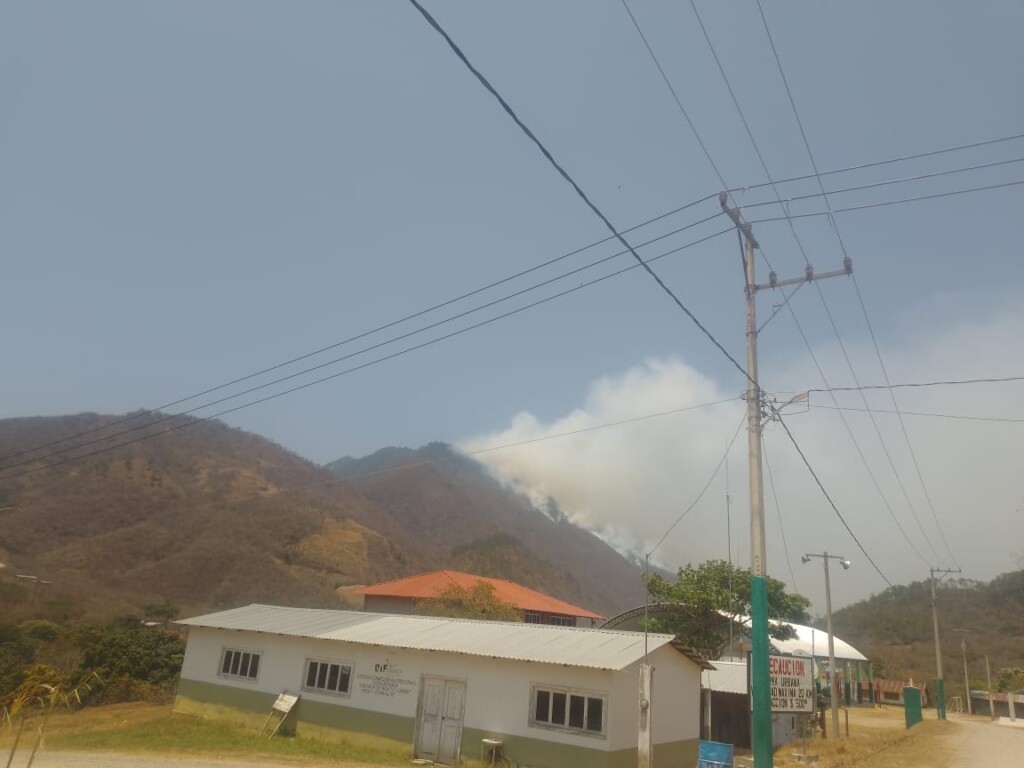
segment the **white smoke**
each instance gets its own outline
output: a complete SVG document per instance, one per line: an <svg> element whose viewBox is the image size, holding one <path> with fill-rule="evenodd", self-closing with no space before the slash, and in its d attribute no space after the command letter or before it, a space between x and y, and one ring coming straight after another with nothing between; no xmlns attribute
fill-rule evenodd
<svg viewBox="0 0 1024 768"><path fill-rule="evenodd" d="M888 391L865 393L910 502L905 498L867 413L843 412L893 512L887 510L827 394L811 393L811 409L797 404L786 409L786 422L826 489L872 559L894 584L926 578L929 565L952 565L946 542L968 578L986 579L1017 566L1024 534L1024 483L1020 475L1024 424L950 419L913 415L909 412L1024 418L1020 383L895 390L934 509L928 504L898 421ZM550 496L569 519L596 532L623 552L649 553L705 486L744 419L745 404L737 399L715 405L704 405L735 397L743 382L727 387L714 382L679 359L652 359L621 373L606 375L591 384L578 409L547 423L526 412L514 415L506 428L461 442L464 452L527 441L526 445L476 454L497 476L542 506ZM766 468L765 511L770 574L792 583L821 606L821 568L800 567L800 554L825 550L848 556L856 569L833 578L833 591L839 604L864 597L887 586L841 524L779 424L767 424L765 448L781 507L781 526ZM979 319L937 330L929 325L883 353L892 383L1024 374L1021 336L1024 314L1013 302L978 313ZM730 555L740 565L749 561L746 428L737 436L728 460L732 514L727 514L725 466L702 498L652 553L652 562L672 568ZM822 386L805 353L780 366L763 366L764 388L792 393ZM847 343L862 385L883 381L872 346ZM840 350L827 346L815 351L833 385L851 383ZM842 408L865 408L859 393L837 393ZM894 516L922 556L917 556L898 529ZM650 414L687 408L682 412L645 419ZM641 420L605 428L592 428L633 419Z"/></svg>

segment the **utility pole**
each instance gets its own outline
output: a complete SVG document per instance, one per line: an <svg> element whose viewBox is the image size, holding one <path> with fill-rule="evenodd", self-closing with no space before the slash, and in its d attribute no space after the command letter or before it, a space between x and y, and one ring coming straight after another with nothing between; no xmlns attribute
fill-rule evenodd
<svg viewBox="0 0 1024 768"><path fill-rule="evenodd" d="M971 702L970 689L966 651L966 636L973 630L962 628L954 629L955 632L961 633L961 648L964 672L965 690L965 695L968 715L972 714L972 706Z"/></svg>
<svg viewBox="0 0 1024 768"><path fill-rule="evenodd" d="M755 768L773 768L772 717L770 691L766 550L763 509L764 505L761 447L763 424L763 407L758 375L756 301L757 291L767 288L778 288L788 285L852 273L852 264L848 258L844 260L844 270L817 275L808 264L803 278L779 281L772 271L768 284L756 284L755 253L759 246L753 234L751 225L744 219L740 210L728 207L728 192L719 193L721 207L734 223L743 241L743 261L746 301L747 399L751 552L751 635L752 743Z"/></svg>
<svg viewBox="0 0 1024 768"><path fill-rule="evenodd" d="M833 559L838 561L845 571L851 567L851 562L843 556L830 555L827 551L821 554L804 554L801 559L804 564L810 562L812 558L821 558L824 563L828 643L828 647L830 671L829 681L830 687L830 702L832 726L832 739L839 739L839 721L838 692L836 686L836 665L834 649L834 638L830 588L829 560Z"/></svg>
<svg viewBox="0 0 1024 768"><path fill-rule="evenodd" d="M985 659L986 663L987 684L990 709L990 716L993 721L996 719L996 715L994 701L992 686L989 657L986 655Z"/></svg>
<svg viewBox="0 0 1024 768"><path fill-rule="evenodd" d="M934 636L937 675L935 685L936 706L938 719L946 720L945 693L944 689L943 672L940 643L938 617L936 601L936 586L937 582L936 575L941 574L939 580L952 573L960 573L961 569L945 569L931 568L930 573Z"/></svg>

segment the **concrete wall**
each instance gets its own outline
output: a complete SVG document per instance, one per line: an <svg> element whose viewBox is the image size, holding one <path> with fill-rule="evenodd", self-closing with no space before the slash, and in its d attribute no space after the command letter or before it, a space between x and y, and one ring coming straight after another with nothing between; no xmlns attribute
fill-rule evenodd
<svg viewBox="0 0 1024 768"><path fill-rule="evenodd" d="M272 702L282 690L303 695L292 717L297 735L329 738L347 732L368 733L407 744L412 750L422 674L465 680L466 700L462 745L464 757L479 757L480 739L490 736L505 740L505 752L514 762L541 768L597 768L626 764L636 753L638 664L618 673L557 665L492 659L437 652L408 651L348 644L342 642L193 627L190 632L176 708L183 711L242 722L258 728L268 716ZM657 757L696 756L699 721L699 672L695 664L672 648L664 647L651 654L656 669L653 730ZM583 734L530 725L531 689L533 685L560 687L606 695L606 734ZM341 662L353 666L351 692L345 696L302 690L305 661L310 658ZM261 653L259 676L254 682L219 675L219 662L225 646Z"/></svg>

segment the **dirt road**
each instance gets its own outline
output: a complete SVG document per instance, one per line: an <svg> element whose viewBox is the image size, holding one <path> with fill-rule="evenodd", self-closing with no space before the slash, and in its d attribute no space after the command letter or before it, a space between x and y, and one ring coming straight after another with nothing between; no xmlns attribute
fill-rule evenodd
<svg viewBox="0 0 1024 768"><path fill-rule="evenodd" d="M945 738L949 749L944 768L975 768L980 765L989 768L1020 768L1024 763L1024 727L1018 727L999 725L988 721L964 718L952 722L953 727Z"/></svg>

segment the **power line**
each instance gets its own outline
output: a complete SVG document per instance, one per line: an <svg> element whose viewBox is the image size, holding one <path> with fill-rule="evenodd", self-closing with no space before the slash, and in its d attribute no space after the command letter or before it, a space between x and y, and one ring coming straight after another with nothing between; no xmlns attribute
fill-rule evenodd
<svg viewBox="0 0 1024 768"><path fill-rule="evenodd" d="M690 117L649 42L628 4L626 0L620 0L649 54L671 94L678 108L697 141L710 165L724 188L728 187L717 165L714 161L706 145Z"/></svg>
<svg viewBox="0 0 1024 768"><path fill-rule="evenodd" d="M1024 133L958 145L932 150L835 169L823 171L817 174L808 174L775 181L777 185L813 179L819 176L823 177L892 164L970 149L1024 139ZM742 192L770 186L771 182L766 182L743 187L729 188L729 192Z"/></svg>
<svg viewBox="0 0 1024 768"><path fill-rule="evenodd" d="M771 182L777 198L779 198L781 206L781 199L778 193L777 189L775 189L770 172L767 167L767 165L754 137L748 121L747 120L740 106L737 98L725 73L724 68L718 56L714 46L706 29L694 2L691 0L691 7L695 15L709 47L717 65L720 73L723 79L731 97L734 105L747 132L747 134L761 163L763 169L770 182ZM793 235L801 252L804 256L804 260L809 263L802 244L791 222L790 226ZM785 303L799 329L800 326L799 321L796 316L795 312L787 300ZM801 335L804 336L805 343L807 343L808 349L817 366L817 360L810 346L807 342L806 337L803 333L801 327ZM643 34L634 18L634 25L637 26L638 30L643 38ZM656 58L648 44L648 49L657 64ZM664 76L664 72L659 64L659 69L662 73L663 77L665 77L666 82L668 82L667 77ZM819 288L819 295L824 304L824 297ZM811 469L810 465L804 457L805 464ZM818 480L819 485L824 493L824 488ZM838 515L839 513L834 504L832 505ZM674 88L672 90L669 82L669 86L672 91L675 96ZM827 302L825 306L828 312ZM818 365L819 371L821 371L820 365ZM762 250L762 255L765 255L763 249ZM816 480L818 476L814 475ZM833 324L833 328L835 328L834 323ZM851 433L850 433L853 438L852 431ZM632 14L630 14L630 15L632 19ZM747 287L749 291L749 286L747 286ZM845 519L844 521L843 520L845 526ZM722 180L724 185L724 180ZM783 208L785 210L784 205ZM771 267L770 262L769 265Z"/></svg>
<svg viewBox="0 0 1024 768"><path fill-rule="evenodd" d="M1024 375L1019 376L993 377L953 380L941 380L922 382L904 382L893 384L889 383L882 385L866 385L854 387L833 387L826 389L807 389L807 393L822 392L839 392L880 390L906 388L922 388L942 386L953 386L1017 382L1024 381Z"/></svg>
<svg viewBox="0 0 1024 768"><path fill-rule="evenodd" d="M840 188L832 190L795 196L787 198L781 201L788 204L810 199L827 198L832 195L843 194L856 191L861 191L896 184L906 183L973 171L1005 166L1024 162L1024 158L1014 158L928 173ZM743 204L744 209L775 205L779 202L770 200Z"/></svg>
<svg viewBox="0 0 1024 768"><path fill-rule="evenodd" d="M613 240L614 236L610 235L586 245L470 291L342 340L226 382L130 415L100 427L92 428L59 440L20 450L0 457L2 461L47 448L150 415L246 381L401 324L476 295ZM1024 134L1014 135L959 145L824 171L820 175L825 176L836 175L869 168L1023 139ZM648 219L621 231L627 234L712 199L716 195L709 195ZM919 179L927 176L921 176L837 190L830 194ZM775 185L779 185L816 178L812 174L773 180ZM730 192L755 190L770 185L768 182L727 189ZM746 207L757 207L776 203L752 203ZM976 166L958 170L973 170L987 166ZM834 210L839 213L859 208ZM824 213L813 213L804 215L827 215ZM912 198L902 202L907 202L923 198Z"/></svg>
<svg viewBox="0 0 1024 768"><path fill-rule="evenodd" d="M615 236L606 237L454 297L330 344L229 381L120 419L105 426L90 429L60 440L39 445L0 457L0 462L28 453L41 450L164 410L227 388L373 335L457 303L572 257L613 240ZM623 230L624 235L687 210L711 199L717 195L709 195L653 217ZM683 230L676 230L668 234L675 234ZM637 248L655 241L651 240ZM623 255L625 251L615 255Z"/></svg>
<svg viewBox="0 0 1024 768"><path fill-rule="evenodd" d="M942 526L939 521L931 495L925 482L921 468L893 389L889 386L887 391L897 415L898 421L920 484L932 517L946 551L952 560L954 566L959 569L959 564L949 545ZM854 279L855 292L864 317L875 352L886 383L890 383L888 372L881 354L870 318L857 281ZM866 401L866 396L862 390L861 395Z"/></svg>
<svg viewBox="0 0 1024 768"><path fill-rule="evenodd" d="M779 217L772 217L753 220L751 224L765 223L820 216L828 216L840 213L850 212L901 204L942 198L971 193L1001 189L1024 185L1024 180L1017 180L1008 182L960 189L940 193L936 193L892 200L833 209L828 211L789 214Z"/></svg>
<svg viewBox="0 0 1024 768"><path fill-rule="evenodd" d="M810 267L810 260L776 185L748 121L730 82L713 42L694 1L690 0L690 4L712 56L737 112L778 204L785 215L791 234L806 264ZM848 434L895 524L915 553L920 554L900 523L884 494L865 455L844 416L842 419ZM856 373L821 286L816 281L815 289L846 362L856 382ZM783 304L788 310L824 383L828 386L828 380L812 348L792 305L787 301ZM880 431L876 426L876 433L889 460L890 465L902 488L902 482ZM927 536L917 517L916 510L910 508L927 542ZM762 254L771 269L771 263L761 247Z"/></svg>
<svg viewBox="0 0 1024 768"><path fill-rule="evenodd" d="M590 199L570 175L555 159L552 154L483 75L472 64L459 47L422 5L416 0L409 0L425 19L442 37L451 49L478 81L499 103L504 110L520 129L536 146L552 166L573 189L577 195L605 225L617 240L628 250L634 258L673 301L746 379L750 379L749 374L717 339L683 303L652 269L640 257L597 206Z"/></svg>
<svg viewBox="0 0 1024 768"><path fill-rule="evenodd" d="M761 0L755 0L764 29L767 37L806 151L829 214L829 221L844 257L848 262L849 258L846 246L832 212L831 202L825 188L805 129L798 110L765 14ZM899 414L899 407L891 387L888 391L896 410L905 440L934 522L946 549L955 565L957 561L949 546L937 515L903 419ZM918 518L917 513L895 465L863 391L860 391L862 399L902 493L929 546L938 557ZM855 290L884 379L889 382L888 374L859 285L854 277ZM854 374L855 384L860 383Z"/></svg>
<svg viewBox="0 0 1024 768"><path fill-rule="evenodd" d="M873 410L878 413L898 415L974 421L996 423L1024 423L1024 418L1002 417L993 417L916 411L880 409L877 408ZM840 407L824 405L808 404L809 408L855 412L864 412L864 409L852 407Z"/></svg>
<svg viewBox="0 0 1024 768"><path fill-rule="evenodd" d="M2 479L8 480L32 473L60 466L124 447L186 428L323 383L399 357L520 313L620 275L638 267L635 263L619 270L572 287L517 308L446 334L332 374L218 412L195 420L168 427L161 431L110 446L10 475ZM731 227L648 259L653 261L707 241L732 231ZM160 421L167 421L180 417L184 414L175 414Z"/></svg>
<svg viewBox="0 0 1024 768"><path fill-rule="evenodd" d="M552 165L573 188L579 196L616 236L625 247L629 247L633 256L685 314L695 323L708 338L746 378L757 386L749 374L703 325L616 231L610 222L562 167L557 162L540 141L518 117L507 103L480 72L473 67L461 50L426 10L415 0L409 1L444 39L452 50L477 79L499 102L506 112L520 128L536 145ZM812 475L849 532L853 536L852 530L848 526L829 496L794 439L790 433L790 437ZM886 582L891 585L860 543L854 535L855 540L862 551Z"/></svg>
<svg viewBox="0 0 1024 768"><path fill-rule="evenodd" d="M783 543L784 552L791 579L791 582L794 592L799 592L790 554L788 548L788 543L781 513L781 508L778 499L774 482L773 475L769 460L766 446L763 441L762 446L762 451L769 480L769 484L776 510L779 524L779 528Z"/></svg>
<svg viewBox="0 0 1024 768"><path fill-rule="evenodd" d="M419 334L500 304L612 260L627 252L620 251L569 271L456 314L330 360L217 399L174 414L163 415L154 420L110 434L53 451L42 456L37 456L0 467L1 471L31 464L152 427L180 416L192 415L197 412L311 373ZM712 220L721 215L721 211L712 215L649 240L636 247L644 247ZM648 260L654 261L681 250L680 248L659 255ZM54 445L81 437L81 434L51 443ZM98 427L86 432L102 431L108 427ZM121 419L113 424L121 424L129 419ZM21 450L20 454L30 452ZM629 268L636 268L635 264Z"/></svg>
<svg viewBox="0 0 1024 768"><path fill-rule="evenodd" d="M822 195L830 212L830 222L838 240L844 258L848 264L849 256L840 234L831 215L831 204L818 171L817 165L791 91L761 5L760 0L756 0L763 24L796 121ZM916 509L910 497L887 444L868 403L866 397L862 394L863 401L876 435L881 445L885 456L914 520L930 549L938 556L921 522ZM836 323L821 286L816 283L815 287L824 308L827 317L848 368L855 383L859 385L859 379L854 366ZM787 206L782 203L777 187L773 184L772 189L786 217L786 220L806 264L810 263L806 253L798 236ZM762 159L762 164L770 182L772 177ZM895 515L890 508L893 519L902 532L902 527L896 519ZM881 494L881 489L876 482L876 486ZM869 466L864 458L865 466Z"/></svg>
<svg viewBox="0 0 1024 768"><path fill-rule="evenodd" d="M926 566L929 562L921 553L900 522L879 481L868 459L843 411L839 410L838 414L841 422L884 507L903 538L907 543L911 550ZM816 356L802 327L793 313L793 318L799 333L822 380L826 387L830 387L828 379ZM835 394L830 389L826 389L835 407L839 409L839 403Z"/></svg>
<svg viewBox="0 0 1024 768"><path fill-rule="evenodd" d="M786 433L810 474L840 521L860 550L889 587L893 586L892 582L888 579L868 553L861 542L854 533L831 497L826 490L817 474L813 469L789 428L776 410L774 416Z"/></svg>
<svg viewBox="0 0 1024 768"><path fill-rule="evenodd" d="M735 441L743 427L747 416L744 414L723 455L705 484L693 500L666 530L657 542L646 554L650 556L656 551L676 527L696 506L701 500L725 463Z"/></svg>

